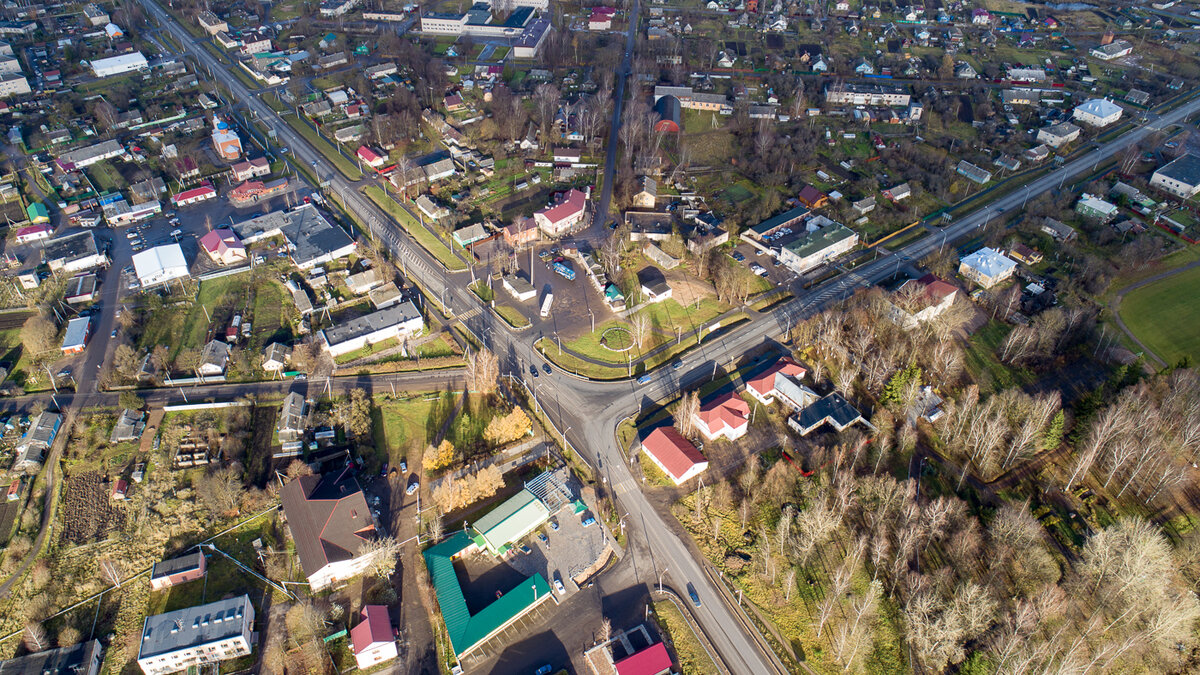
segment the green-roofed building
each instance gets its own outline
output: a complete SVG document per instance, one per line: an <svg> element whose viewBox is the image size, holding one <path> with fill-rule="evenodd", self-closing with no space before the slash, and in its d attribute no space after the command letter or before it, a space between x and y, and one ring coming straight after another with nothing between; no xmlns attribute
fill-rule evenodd
<svg viewBox="0 0 1200 675"><path fill-rule="evenodd" d="M31 202L27 208L27 214L29 221L33 224L47 223L50 219L47 207L42 202Z"/></svg>
<svg viewBox="0 0 1200 675"><path fill-rule="evenodd" d="M527 488L521 491L488 513L473 524L472 528L477 534L476 541L494 555L503 555L508 549L508 545L520 539L535 530L549 519L550 511L542 501Z"/></svg>
<svg viewBox="0 0 1200 675"><path fill-rule="evenodd" d="M781 247L778 257L779 261L798 275L803 274L823 263L833 259L853 249L858 243L858 234L841 224L827 219L822 218L818 228L810 231Z"/></svg>
<svg viewBox="0 0 1200 675"><path fill-rule="evenodd" d="M478 544L466 531L459 531L445 541L425 551L424 556L453 651L459 660L491 639L517 620L554 596L545 578L540 573L528 578L503 594L496 600L474 615L470 614L454 565L454 559Z"/></svg>

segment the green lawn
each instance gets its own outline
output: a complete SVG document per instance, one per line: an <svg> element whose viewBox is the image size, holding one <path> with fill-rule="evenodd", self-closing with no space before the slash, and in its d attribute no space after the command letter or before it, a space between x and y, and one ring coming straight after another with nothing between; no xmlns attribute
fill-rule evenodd
<svg viewBox="0 0 1200 675"><path fill-rule="evenodd" d="M1173 364L1185 358L1194 363L1200 360L1200 305L1194 300L1200 287L1200 267L1196 267L1130 292L1122 300L1119 311L1128 328L1150 349L1168 364Z"/></svg>
<svg viewBox="0 0 1200 675"><path fill-rule="evenodd" d="M498 314L508 323L515 328L523 328L530 325L530 321L517 309L508 305L498 304L495 308Z"/></svg>
<svg viewBox="0 0 1200 675"><path fill-rule="evenodd" d="M448 393L442 394L432 392L417 395L408 399L378 401L373 413L373 433L376 447L382 451L386 450L391 461L396 462L405 457L410 449L420 451L428 444L456 402L458 396Z"/></svg>
<svg viewBox="0 0 1200 675"><path fill-rule="evenodd" d="M122 176L106 161L92 165L87 173L95 185L96 189L102 193L118 191L124 187L126 183Z"/></svg>
<svg viewBox="0 0 1200 675"><path fill-rule="evenodd" d="M1009 366L1001 362L997 356L997 351L1013 328L998 320L991 320L972 335L967 342L965 364L982 392L990 392L1029 384L1034 378L1029 371Z"/></svg>
<svg viewBox="0 0 1200 675"><path fill-rule="evenodd" d="M293 114L282 116L289 126L299 133L311 144L345 176L352 181L358 181L362 179L362 174L356 165L344 156L328 141L317 133L313 128Z"/></svg>
<svg viewBox="0 0 1200 675"><path fill-rule="evenodd" d="M433 255L450 271L457 271L466 269L466 263L453 254L451 250L429 230L416 221L399 205L382 191L384 190L377 186L369 186L364 189L366 196L387 212L400 223L411 236L424 248Z"/></svg>
<svg viewBox="0 0 1200 675"><path fill-rule="evenodd" d="M682 673L708 673L719 672L693 630L677 607L671 601L658 601L653 604L657 622L670 640Z"/></svg>
<svg viewBox="0 0 1200 675"><path fill-rule="evenodd" d="M150 311L145 319L139 347L149 349L160 344L170 346L172 359L183 349L202 347L207 336L211 318L220 321L226 316L214 316L215 310L221 307L244 306L247 294L252 286L257 289L254 306L255 314L251 319L253 323L266 322L264 328L277 329L284 324L286 306L281 285L272 279L250 279L245 273L205 281L201 284L194 303L166 304Z"/></svg>

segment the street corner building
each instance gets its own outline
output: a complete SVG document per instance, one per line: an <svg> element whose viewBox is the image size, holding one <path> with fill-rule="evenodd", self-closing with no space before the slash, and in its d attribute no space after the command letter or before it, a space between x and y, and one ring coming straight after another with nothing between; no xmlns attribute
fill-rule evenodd
<svg viewBox="0 0 1200 675"><path fill-rule="evenodd" d="M257 639L254 629L255 609L247 594L206 604L147 617L144 621L137 662L145 675L158 675L196 668L251 654Z"/></svg>

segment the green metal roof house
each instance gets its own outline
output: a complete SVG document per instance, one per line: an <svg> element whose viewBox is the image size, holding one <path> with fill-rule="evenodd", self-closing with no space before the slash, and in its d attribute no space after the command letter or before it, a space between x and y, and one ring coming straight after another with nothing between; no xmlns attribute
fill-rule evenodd
<svg viewBox="0 0 1200 675"><path fill-rule="evenodd" d="M473 524L472 528L476 533L474 540L481 548L485 548L494 555L503 555L509 549L509 544L522 538L546 522L550 516L550 510L528 488L521 491L488 513Z"/></svg>
<svg viewBox="0 0 1200 675"><path fill-rule="evenodd" d="M50 219L47 207L42 202L31 202L27 208L27 215L31 223L36 224L49 222Z"/></svg>
<svg viewBox="0 0 1200 675"><path fill-rule="evenodd" d="M549 584L541 574L536 574L522 582L476 614L471 616L452 561L475 544L472 538L466 531L460 531L441 543L423 552L454 654L459 659L481 645L528 612L553 597Z"/></svg>

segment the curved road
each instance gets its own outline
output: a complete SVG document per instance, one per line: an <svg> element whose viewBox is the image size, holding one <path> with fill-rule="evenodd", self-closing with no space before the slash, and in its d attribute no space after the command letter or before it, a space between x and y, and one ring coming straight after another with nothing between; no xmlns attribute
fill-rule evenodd
<svg viewBox="0 0 1200 675"><path fill-rule="evenodd" d="M656 570L665 570L678 588L693 583L703 603L695 614L731 672L758 675L776 670L773 661L745 631L735 614L741 610L726 603L708 580L682 540L676 536L642 494L613 435L617 422L652 402L672 398L681 390L709 378L715 364L728 364L754 346L782 335L792 323L815 313L892 274L896 267L974 234L992 215L1017 209L1024 200L1054 189L1061 181L1089 170L1095 163L1116 155L1125 147L1200 110L1200 101L1192 101L1149 124L1132 130L984 208L901 249L797 296L774 312L755 318L682 357L684 367L677 371L660 369L650 384L641 387L632 382L593 382L580 379L559 370L532 380L527 369L543 363L528 336L512 332L489 312L480 312L465 322L468 328L500 357L503 370L525 380L555 423L615 490L620 508L629 514L631 536L649 546ZM296 158L318 168L318 175L329 177L331 190L346 202L346 206L379 237L431 297L442 299L449 314L464 314L480 306L462 284L458 284L387 215L361 196L336 170L203 48L152 0L140 0L147 10L243 104L250 108L291 148ZM639 4L635 1L625 55L617 81L605 179L597 214L606 217L615 172L617 132L633 48L633 34Z"/></svg>

